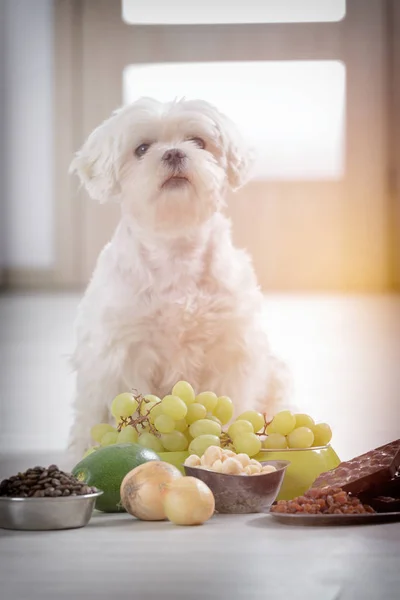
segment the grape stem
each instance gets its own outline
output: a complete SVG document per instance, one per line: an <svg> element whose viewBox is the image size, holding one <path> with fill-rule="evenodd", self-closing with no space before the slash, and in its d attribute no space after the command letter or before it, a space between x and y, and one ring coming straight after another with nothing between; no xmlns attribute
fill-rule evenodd
<svg viewBox="0 0 400 600"><path fill-rule="evenodd" d="M157 430L151 422L149 416L151 411L156 405L150 407L145 414L141 414L142 410L142 406L151 402L145 399L142 394L139 393L135 390L132 391L135 400L137 401L138 405L134 415L125 418L121 418L116 429L120 432L124 426L130 425L140 434L138 430L138 426L145 424L148 428L150 433L152 433L155 437L160 438L161 434Z"/></svg>

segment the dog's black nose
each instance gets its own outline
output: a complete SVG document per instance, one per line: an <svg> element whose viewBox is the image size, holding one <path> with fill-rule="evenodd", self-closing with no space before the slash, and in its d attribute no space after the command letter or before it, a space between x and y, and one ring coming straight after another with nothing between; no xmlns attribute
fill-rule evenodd
<svg viewBox="0 0 400 600"><path fill-rule="evenodd" d="M172 167L176 167L180 165L184 160L186 158L186 154L180 150L178 149L170 149L165 152L162 157L162 160Z"/></svg>

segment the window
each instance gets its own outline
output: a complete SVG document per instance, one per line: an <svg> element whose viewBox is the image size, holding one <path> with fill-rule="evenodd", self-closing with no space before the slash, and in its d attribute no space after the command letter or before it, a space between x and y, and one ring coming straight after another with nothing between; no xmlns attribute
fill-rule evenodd
<svg viewBox="0 0 400 600"><path fill-rule="evenodd" d="M123 75L123 95L125 103L129 103L141 96L150 96L162 101L170 101L178 97L205 99L214 104L237 123L246 138L256 151L257 161L254 171L254 178L264 180L298 180L337 179L343 177L344 167L345 108L345 67L340 61L293 61L287 62L256 61L252 62L227 62L127 65Z"/></svg>
<svg viewBox="0 0 400 600"><path fill-rule="evenodd" d="M143 3L136 0L122 0L122 19L129 24L203 24L244 23L311 22L339 21L344 17L346 8L346 0L238 0L234 2L230 0L179 0L147 0Z"/></svg>

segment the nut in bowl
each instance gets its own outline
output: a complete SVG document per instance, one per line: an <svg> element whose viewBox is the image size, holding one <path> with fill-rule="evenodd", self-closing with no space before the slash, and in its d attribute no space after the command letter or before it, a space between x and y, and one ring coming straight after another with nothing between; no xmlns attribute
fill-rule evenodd
<svg viewBox="0 0 400 600"><path fill-rule="evenodd" d="M186 475L196 477L205 483L212 490L215 500L215 510L220 513L239 514L267 512L270 507L277 497L285 475L285 471L290 462L286 461L266 461L260 465L274 467L274 471L260 473L256 475L226 474L210 470L201 466L196 467L184 465Z"/></svg>

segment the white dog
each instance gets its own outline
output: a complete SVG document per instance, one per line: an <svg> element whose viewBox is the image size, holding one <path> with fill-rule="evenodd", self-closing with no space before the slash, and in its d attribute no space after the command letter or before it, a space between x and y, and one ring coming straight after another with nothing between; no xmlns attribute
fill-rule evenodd
<svg viewBox="0 0 400 600"><path fill-rule="evenodd" d="M271 413L285 390L280 363L271 356L261 317L263 300L249 257L232 245L229 222L222 212L227 188L237 189L244 183L249 169L248 155L233 124L212 106L202 101L178 101L166 104L145 98L117 111L91 134L71 165L91 197L102 202L117 200L121 206L121 220L110 243L101 252L94 274L79 309L77 324L77 346L72 360L77 373L76 414L69 445L71 460L78 460L90 443L90 429L93 424L110 421L109 405L117 393L133 389L163 397L180 378L191 382L197 392L209 390L232 397L237 412L250 407Z"/></svg>

